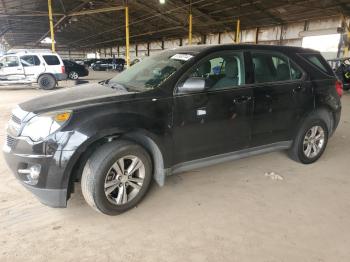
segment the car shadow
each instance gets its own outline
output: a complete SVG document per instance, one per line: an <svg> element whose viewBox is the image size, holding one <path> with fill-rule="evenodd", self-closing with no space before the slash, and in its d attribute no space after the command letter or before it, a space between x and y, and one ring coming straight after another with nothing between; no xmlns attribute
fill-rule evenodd
<svg viewBox="0 0 350 262"><path fill-rule="evenodd" d="M77 79L76 81L75 79L75 85L78 85L90 83L89 82L88 80Z"/></svg>

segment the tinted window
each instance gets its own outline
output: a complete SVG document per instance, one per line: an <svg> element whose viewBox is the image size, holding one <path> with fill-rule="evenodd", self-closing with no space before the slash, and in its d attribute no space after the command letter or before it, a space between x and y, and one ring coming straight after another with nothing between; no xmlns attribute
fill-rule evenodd
<svg viewBox="0 0 350 262"><path fill-rule="evenodd" d="M211 90L216 90L237 87L245 83L245 78L244 59L242 53L223 53L208 58L201 62L191 70L190 77L198 77L205 78L206 83L206 87Z"/></svg>
<svg viewBox="0 0 350 262"><path fill-rule="evenodd" d="M304 57L310 62L318 68L324 72L330 74L332 74L332 71L328 65L326 61L324 61L324 60L320 54L303 54L303 58Z"/></svg>
<svg viewBox="0 0 350 262"><path fill-rule="evenodd" d="M37 56L27 55L29 56L24 56L20 57L21 64L25 67L30 66L35 66L40 65L40 61L38 57Z"/></svg>
<svg viewBox="0 0 350 262"><path fill-rule="evenodd" d="M115 77L110 80L109 85L117 84L128 87L131 90L144 90L156 88L160 85L165 81L185 64L189 60L193 57L191 54L180 54L175 51L170 50L168 51L164 51L156 55L147 58L119 74Z"/></svg>
<svg viewBox="0 0 350 262"><path fill-rule="evenodd" d="M60 62L57 56L53 55L43 55L43 57L45 61L47 64L48 65L60 65Z"/></svg>
<svg viewBox="0 0 350 262"><path fill-rule="evenodd" d="M294 80L301 79L303 75L302 71L299 68L292 64L290 64L291 75L291 79Z"/></svg>
<svg viewBox="0 0 350 262"><path fill-rule="evenodd" d="M0 61L1 64L2 62L2 66L5 67L15 67L19 66L18 58L15 56L9 56L2 58Z"/></svg>
<svg viewBox="0 0 350 262"><path fill-rule="evenodd" d="M255 82L260 83L280 81L286 81L291 80L291 75L289 63L289 59L283 56L276 54L254 53L253 52L252 56L254 68Z"/></svg>

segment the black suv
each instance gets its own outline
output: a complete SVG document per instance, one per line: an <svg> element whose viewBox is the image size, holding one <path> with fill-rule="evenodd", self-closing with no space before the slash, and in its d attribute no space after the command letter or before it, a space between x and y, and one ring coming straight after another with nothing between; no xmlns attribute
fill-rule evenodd
<svg viewBox="0 0 350 262"><path fill-rule="evenodd" d="M82 192L87 202L98 211L112 215L128 210L138 204L149 188L152 178L162 187L167 175L226 161L275 150L288 150L293 159L306 164L315 162L322 154L329 139L340 121L342 86L325 60L318 51L293 47L248 45L221 45L217 46L192 46L166 51L146 59L108 81L86 85L56 92L23 103L13 110L8 126L4 152L8 164L18 179L44 203L54 207L65 207L77 181L81 181Z"/></svg>

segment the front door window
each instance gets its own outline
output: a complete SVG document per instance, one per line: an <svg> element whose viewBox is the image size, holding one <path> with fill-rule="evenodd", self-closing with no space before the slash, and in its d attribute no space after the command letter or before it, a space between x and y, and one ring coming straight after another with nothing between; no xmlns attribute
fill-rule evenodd
<svg viewBox="0 0 350 262"><path fill-rule="evenodd" d="M2 58L0 61L0 62L2 65L2 67L6 68L13 67L17 67L19 66L19 62L17 57L15 56L9 56Z"/></svg>
<svg viewBox="0 0 350 262"><path fill-rule="evenodd" d="M206 88L208 91L217 90L222 90L237 87L245 84L245 80L244 59L243 54L240 52L235 53L231 52L224 53L211 56L201 62L190 71L189 77L200 77L205 79L206 84Z"/></svg>

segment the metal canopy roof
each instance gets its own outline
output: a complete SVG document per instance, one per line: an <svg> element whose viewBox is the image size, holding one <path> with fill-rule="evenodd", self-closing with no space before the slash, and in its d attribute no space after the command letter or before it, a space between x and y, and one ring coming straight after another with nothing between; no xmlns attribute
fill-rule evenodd
<svg viewBox="0 0 350 262"><path fill-rule="evenodd" d="M217 32L234 31L236 18L240 16L242 29L272 25L277 25L309 19L343 15L350 16L350 0L202 0L192 0L193 34L205 34ZM119 44L124 46L125 38L124 15L123 9L124 0L100 0L96 1L90 0L53 0L53 6L55 30L55 37L58 47L65 48L93 48L115 46ZM144 42L174 37L186 37L188 32L188 24L189 0L165 0L165 4L160 4L158 0L129 0L131 43ZM46 0L0 0L0 38L3 37L10 46L39 46L42 39L49 35L48 7Z"/></svg>

